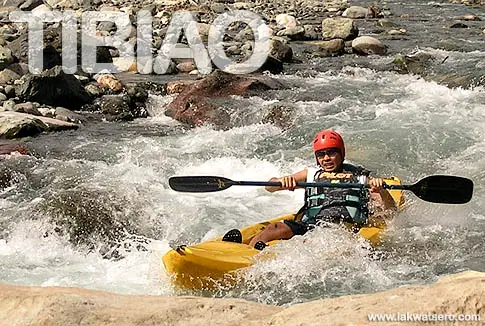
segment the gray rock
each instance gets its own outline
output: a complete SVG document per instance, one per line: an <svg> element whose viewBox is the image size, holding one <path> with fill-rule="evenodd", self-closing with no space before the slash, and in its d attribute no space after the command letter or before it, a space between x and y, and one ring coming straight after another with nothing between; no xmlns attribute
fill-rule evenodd
<svg viewBox="0 0 485 326"><path fill-rule="evenodd" d="M4 89L5 93L9 98L14 97L15 97L15 87L11 85L6 85Z"/></svg>
<svg viewBox="0 0 485 326"><path fill-rule="evenodd" d="M39 117L23 113L13 112L0 112L0 138L5 138L9 139L33 136L45 131L57 131L73 129L77 129L78 125L49 118L43 117Z"/></svg>
<svg viewBox="0 0 485 326"><path fill-rule="evenodd" d="M378 27L389 28L394 28L398 26L395 23L389 19L383 18L384 19L380 19L376 22L376 26Z"/></svg>
<svg viewBox="0 0 485 326"><path fill-rule="evenodd" d="M38 104L35 104L31 102L24 102L26 103L21 103L14 105L13 110L15 112L24 113L36 116L42 116L42 115L37 108L38 108Z"/></svg>
<svg viewBox="0 0 485 326"><path fill-rule="evenodd" d="M352 18L354 19L365 18L368 14L368 9L360 6L352 6L348 8L343 12L342 17Z"/></svg>
<svg viewBox="0 0 485 326"><path fill-rule="evenodd" d="M326 0L324 3L324 7L327 11L332 12L337 12L343 10L344 10L349 7L348 1L346 0Z"/></svg>
<svg viewBox="0 0 485 326"><path fill-rule="evenodd" d="M192 71L197 68L194 62L190 61L184 61L186 62L179 63L176 67L178 71L184 73L188 73Z"/></svg>
<svg viewBox="0 0 485 326"><path fill-rule="evenodd" d="M322 42L323 43L321 48L324 54L328 56L336 56L344 54L345 50L345 43L343 39L334 39L324 43Z"/></svg>
<svg viewBox="0 0 485 326"><path fill-rule="evenodd" d="M24 11L31 11L35 8L43 4L43 1L41 0L27 0L18 8Z"/></svg>
<svg viewBox="0 0 485 326"><path fill-rule="evenodd" d="M304 37L305 37L306 40L317 40L318 38L318 34L316 28L316 26L312 25L304 25L305 33Z"/></svg>
<svg viewBox="0 0 485 326"><path fill-rule="evenodd" d="M85 89L88 94L91 98L97 98L104 94L106 90L106 89L102 87L97 83L89 83L89 84L85 86Z"/></svg>
<svg viewBox="0 0 485 326"><path fill-rule="evenodd" d="M13 100L8 100L3 103L3 107L5 111L14 111L14 107L16 104L17 103Z"/></svg>
<svg viewBox="0 0 485 326"><path fill-rule="evenodd" d="M10 84L17 80L21 78L21 76L15 72L9 69L5 69L0 72L0 83L1 85Z"/></svg>
<svg viewBox="0 0 485 326"><path fill-rule="evenodd" d="M81 82L72 75L65 74L59 65L38 75L26 75L21 78L21 83L16 88L16 94L22 99L26 101L32 101L55 106L60 106L74 108L78 108L87 103L91 102L91 98L82 85Z"/></svg>
<svg viewBox="0 0 485 326"><path fill-rule="evenodd" d="M359 31L353 20L349 18L326 18L322 23L322 35L325 40L338 39L336 38L347 40L351 40L358 36Z"/></svg>
<svg viewBox="0 0 485 326"><path fill-rule="evenodd" d="M304 40L305 38L305 31L304 27L300 26L295 26L297 27L289 27L285 29L283 35L280 36L286 36L292 40Z"/></svg>
<svg viewBox="0 0 485 326"><path fill-rule="evenodd" d="M285 42L280 38L274 38L271 40L270 45L270 56L271 56L276 59L283 62L291 62L293 57L293 51L291 47Z"/></svg>
<svg viewBox="0 0 485 326"><path fill-rule="evenodd" d="M210 7L213 12L218 13L224 13L227 9L227 7L222 3L212 3Z"/></svg>
<svg viewBox="0 0 485 326"><path fill-rule="evenodd" d="M11 112L0 112L0 138L4 138L9 139L27 137L34 136L39 134L44 131L48 131L49 127L37 117L21 113Z"/></svg>
<svg viewBox="0 0 485 326"><path fill-rule="evenodd" d="M362 36L357 38L352 41L352 48L354 52L363 55L377 54L378 55L386 55L387 49L385 45L375 38L368 36Z"/></svg>
<svg viewBox="0 0 485 326"><path fill-rule="evenodd" d="M67 122L70 122L78 124L86 122L86 119L81 115L65 108L63 107L58 107L56 108L55 109L55 119Z"/></svg>
<svg viewBox="0 0 485 326"><path fill-rule="evenodd" d="M0 46L0 70L2 70L9 66L14 60L12 53L12 52L9 48L2 46Z"/></svg>

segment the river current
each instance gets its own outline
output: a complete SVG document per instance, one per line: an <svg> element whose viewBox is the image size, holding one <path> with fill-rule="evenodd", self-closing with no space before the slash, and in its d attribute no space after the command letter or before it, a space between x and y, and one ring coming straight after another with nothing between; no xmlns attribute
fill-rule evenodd
<svg viewBox="0 0 485 326"><path fill-rule="evenodd" d="M210 126L189 129L162 114L171 97L151 96L149 107L152 117L127 123L90 123L77 131L46 134L29 141L35 156L10 156L0 163L15 174L15 183L0 192L0 280L11 284L49 286L73 286L132 294L182 295L187 294L241 298L271 304L287 304L340 295L373 292L408 284L427 284L446 274L467 270L485 271L485 110L485 91L484 87L452 88L416 76L356 67L352 65L316 72L325 62L322 58L299 73L271 76L297 86L256 97L230 97L226 104L233 128L218 131ZM331 127L342 133L346 143L348 161L363 165L379 176L397 175L408 185L428 175L443 174L464 176L475 181L473 201L465 205L431 204L406 193L406 209L394 219L385 235L383 244L374 251L363 241L338 228L318 230L270 248L279 254L276 259L258 264L246 271L247 281L237 288L213 293L182 292L172 288L161 264L161 256L170 249L169 243L193 244L241 227L298 210L303 200L303 191L269 193L260 187L233 187L221 192L202 194L177 193L168 187L168 177L176 175L218 175L237 180L263 181L315 165L310 143L316 131ZM471 70L484 69L485 51L459 52L430 48L424 49L440 60ZM293 107L294 113L292 126L285 128L259 122L275 103ZM373 58L373 64L385 63L390 58Z"/></svg>

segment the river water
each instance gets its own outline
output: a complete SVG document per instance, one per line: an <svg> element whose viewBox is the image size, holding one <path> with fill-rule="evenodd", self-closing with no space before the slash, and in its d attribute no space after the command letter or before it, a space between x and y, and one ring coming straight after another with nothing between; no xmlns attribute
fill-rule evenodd
<svg viewBox="0 0 485 326"><path fill-rule="evenodd" d="M74 286L132 294L182 295L187 294L241 298L271 304L287 304L340 295L373 292L408 284L428 284L443 275L470 269L485 271L485 137L485 91L483 87L451 89L420 77L373 70L345 65L341 68L315 72L324 63L323 59L300 73L272 77L298 86L266 94L262 97L232 97L227 101L233 127L227 130L216 130L210 126L188 129L162 114L171 97L151 96L149 110L155 116L128 123L91 123L77 131L47 134L31 140L28 145L36 151L33 157L11 156L1 162L1 168L15 174L15 183L0 192L0 280L11 284L49 286ZM222 192L203 194L177 193L168 187L168 177L175 175L220 175L236 180L263 180L297 171L314 164L311 142L315 133L324 128L335 128L345 137L348 160L365 166L379 176L397 175L406 183L413 183L428 175L447 174L464 176L475 181L473 201L465 205L431 204L406 193L407 207L390 225L382 245L374 251L361 239L354 238L340 228L317 230L269 249L278 253L276 259L260 263L246 271L247 280L237 288L213 293L182 292L172 287L161 265L161 258L170 248L169 243L194 244L225 232L297 210L302 205L303 191L268 193L260 187L233 187ZM436 58L473 70L485 61L485 51L457 52L427 48ZM294 123L286 129L259 122L275 102L295 108ZM375 65L389 58L373 58Z"/></svg>

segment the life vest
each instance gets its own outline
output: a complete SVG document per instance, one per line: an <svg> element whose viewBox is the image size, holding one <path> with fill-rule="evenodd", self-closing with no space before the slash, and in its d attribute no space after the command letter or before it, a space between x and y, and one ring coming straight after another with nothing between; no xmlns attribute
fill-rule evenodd
<svg viewBox="0 0 485 326"><path fill-rule="evenodd" d="M365 188L341 188L319 187L310 187L305 189L305 214L302 218L302 222L315 223L319 221L323 221L335 223L346 222L362 225L368 223L369 209L368 211L369 193ZM338 183L361 183L361 176L367 176L368 172L362 168L347 164L344 164L343 171L338 173L332 173L321 170L317 171L313 178L315 182Z"/></svg>

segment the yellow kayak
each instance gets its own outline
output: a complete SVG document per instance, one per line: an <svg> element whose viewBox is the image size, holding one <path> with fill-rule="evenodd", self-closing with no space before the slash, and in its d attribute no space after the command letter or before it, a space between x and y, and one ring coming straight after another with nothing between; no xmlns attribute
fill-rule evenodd
<svg viewBox="0 0 485 326"><path fill-rule="evenodd" d="M254 256L264 252L255 249L248 244L253 237L271 223L295 218L295 214L288 214L241 229L243 243L225 242L221 236L199 244L188 246L180 246L164 255L162 259L165 269L176 287L195 290L209 290L219 286L229 286L235 283L235 271L255 264ZM370 242L374 247L380 243L381 236L385 229L387 223L383 220L372 219L372 215L369 219L370 224L360 228L357 233ZM391 190L390 192L398 208L402 209L404 205L403 190ZM402 184L398 177L391 177L384 180L388 185ZM279 241L272 241L267 245L273 245ZM346 227L353 228L349 223Z"/></svg>

